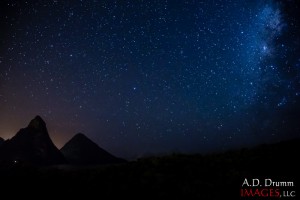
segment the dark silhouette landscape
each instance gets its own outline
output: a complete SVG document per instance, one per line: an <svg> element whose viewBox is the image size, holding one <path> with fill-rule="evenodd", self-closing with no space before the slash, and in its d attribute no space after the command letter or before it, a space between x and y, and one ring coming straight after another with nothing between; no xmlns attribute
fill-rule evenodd
<svg viewBox="0 0 300 200"><path fill-rule="evenodd" d="M5 141L1 138L0 149L0 164L8 166L16 166L14 165L23 166L46 166L63 164L78 165L87 165L106 164L121 163L126 161L122 159L117 158L104 150L81 133L77 134L59 150L53 143L49 136L46 124L40 116L37 116L31 120L29 124L26 128L22 128L14 137Z"/></svg>
<svg viewBox="0 0 300 200"><path fill-rule="evenodd" d="M298 182L300 139L289 140L274 144L267 144L248 149L242 149L204 155L196 154L192 155L180 154L174 154L166 156L157 156L142 158L135 161L127 162L110 154L82 134L76 134L61 150L57 149L50 139L45 122L38 116L31 121L27 127L22 129L12 138L5 141L1 138L0 149L0 170L1 190L12 196L33 197L47 196L47 198L66 197L70 198L80 197L84 199L132 198L151 199L222 199L227 198L236 199L243 198L240 193L244 179L262 178L260 179L271 178L275 180L291 181L296 184L292 189L296 190Z"/></svg>

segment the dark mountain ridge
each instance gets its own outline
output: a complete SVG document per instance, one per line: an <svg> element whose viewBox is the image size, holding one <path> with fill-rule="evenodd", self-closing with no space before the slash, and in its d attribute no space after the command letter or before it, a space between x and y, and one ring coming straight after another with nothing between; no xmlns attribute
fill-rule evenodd
<svg viewBox="0 0 300 200"><path fill-rule="evenodd" d="M67 160L69 164L78 165L87 165L102 164L121 163L126 161L124 160L116 157L112 155L103 149L101 148L95 143L88 138L83 134L82 133L78 133L69 141L61 148L61 151Z"/></svg>
<svg viewBox="0 0 300 200"><path fill-rule="evenodd" d="M40 116L36 116L33 120L30 121L29 125L25 128L20 129L15 136L10 139L5 141L1 146L0 151L0 163L11 164L18 164L16 163L39 165L47 165L62 164L67 162L62 154L53 143L48 133L47 129L46 124Z"/></svg>
<svg viewBox="0 0 300 200"><path fill-rule="evenodd" d="M55 146L50 137L45 122L40 116L37 116L31 120L28 126L19 130L14 137L5 141L0 137L0 165L44 165L42 166L64 164L79 165L86 165L109 164L127 162L124 160L116 157L107 152L81 133L77 134L69 141L65 144L61 151Z"/></svg>

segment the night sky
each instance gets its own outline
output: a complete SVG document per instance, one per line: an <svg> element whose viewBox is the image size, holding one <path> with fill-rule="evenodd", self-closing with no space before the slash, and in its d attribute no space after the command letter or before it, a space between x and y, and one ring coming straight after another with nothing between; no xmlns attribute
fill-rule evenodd
<svg viewBox="0 0 300 200"><path fill-rule="evenodd" d="M25 126L38 114L46 121L50 136L59 148L76 133L82 132L102 147L115 155L127 158L133 158L146 155L176 152L189 153L219 151L294 138L300 136L300 15L300 3L296 0L283 1L261 0L201 0L101 0L79 1L39 0L33 1L1 0L0 8L0 136L6 139L10 138L21 128Z"/></svg>

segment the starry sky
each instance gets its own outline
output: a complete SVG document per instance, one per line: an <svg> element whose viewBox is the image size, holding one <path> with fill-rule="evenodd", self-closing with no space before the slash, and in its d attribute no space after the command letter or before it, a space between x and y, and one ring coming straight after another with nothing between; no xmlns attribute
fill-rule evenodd
<svg viewBox="0 0 300 200"><path fill-rule="evenodd" d="M57 147L62 147L75 133L82 132L102 147L115 155L127 158L134 158L146 155L176 152L188 153L217 151L300 137L300 3L296 0L281 1L277 0L135 0L78 0L70 1L48 0L25 1L21 0L3 0L0 5L0 137L7 139L12 137L20 128L25 127L34 116L39 115L46 121L49 133Z"/></svg>

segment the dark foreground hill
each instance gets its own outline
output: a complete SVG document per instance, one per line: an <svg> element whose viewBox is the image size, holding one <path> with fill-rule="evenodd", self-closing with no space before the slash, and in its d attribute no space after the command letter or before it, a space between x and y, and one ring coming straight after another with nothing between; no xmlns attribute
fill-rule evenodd
<svg viewBox="0 0 300 200"><path fill-rule="evenodd" d="M103 149L99 147L99 146L88 138L83 134L82 133L78 133L69 141L62 147L60 151L61 151L67 160L68 164L77 165L89 165L102 164L106 164L121 163L126 161L124 160L116 157L112 155Z"/></svg>
<svg viewBox="0 0 300 200"><path fill-rule="evenodd" d="M68 167L64 166L60 167L44 168L18 168L0 169L1 190L12 196L20 194L24 197L35 197L60 198L103 199L208 199L269 199L266 197L246 198L241 196L241 189L259 189L259 195L263 188L263 195L270 195L275 193L271 191L277 189L281 195L286 191L295 191L298 196L299 174L299 160L300 140L296 139L271 145L264 145L251 149L243 149L223 153L207 155L184 155L178 154L162 157L151 157L137 160L137 161L116 165L112 165L88 167ZM294 186L284 186L276 187L271 186L263 187L264 186L252 187L242 186L246 177L251 184L252 179L260 179L263 185L264 179L271 179L278 182L292 182ZM298 199L296 198L285 198L288 199Z"/></svg>
<svg viewBox="0 0 300 200"><path fill-rule="evenodd" d="M1 145L0 150L0 164L4 164L8 165L12 164L49 165L60 164L65 163L65 159L61 152L55 146L49 136L46 125L42 118L40 116L36 116L29 124L26 128L21 129L15 136L7 140Z"/></svg>

